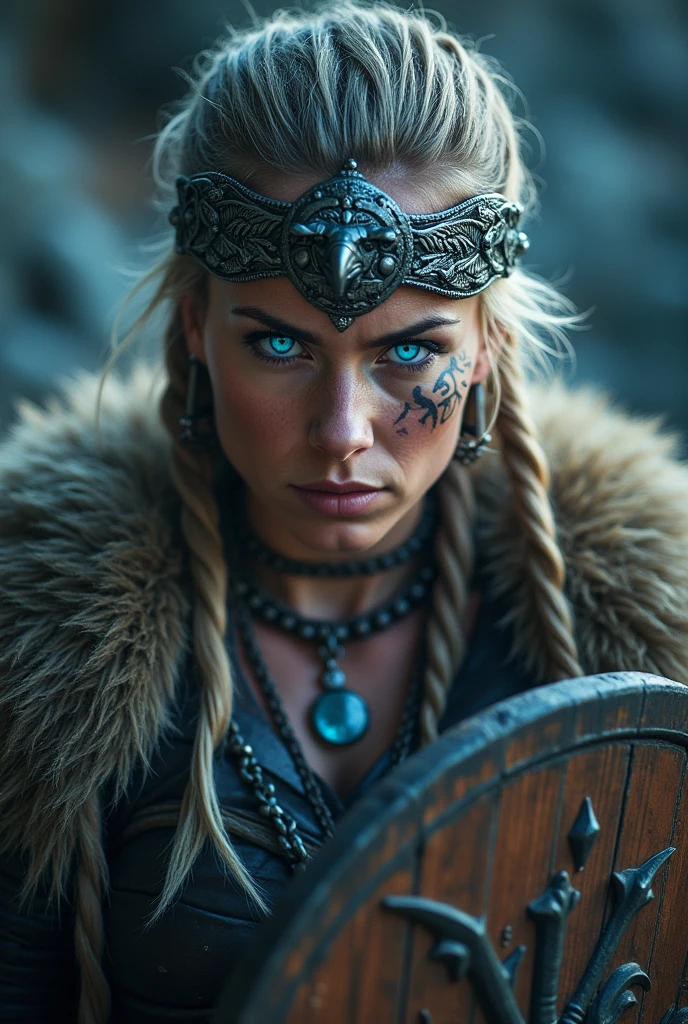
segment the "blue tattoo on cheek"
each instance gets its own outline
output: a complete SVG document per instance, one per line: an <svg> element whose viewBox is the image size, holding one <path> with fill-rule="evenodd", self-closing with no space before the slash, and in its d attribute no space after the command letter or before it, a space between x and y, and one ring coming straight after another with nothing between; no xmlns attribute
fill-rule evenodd
<svg viewBox="0 0 688 1024"><path fill-rule="evenodd" d="M392 426L396 426L412 412L421 413L417 421L422 427L430 418L433 431L438 423L443 424L451 417L463 399L463 389L467 389L468 385L466 378L471 365L470 360L462 349L457 358L452 356L448 367L440 373L432 388L432 394L439 395L441 400L437 402L423 394L422 386L418 385L412 391L413 403L405 402L403 410ZM407 427L403 426L395 431L400 435L408 435Z"/></svg>

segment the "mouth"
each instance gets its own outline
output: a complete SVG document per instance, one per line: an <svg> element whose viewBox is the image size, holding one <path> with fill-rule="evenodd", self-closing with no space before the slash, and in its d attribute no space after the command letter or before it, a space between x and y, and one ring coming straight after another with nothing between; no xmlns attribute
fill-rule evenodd
<svg viewBox="0 0 688 1024"><path fill-rule="evenodd" d="M298 496L311 510L328 517L340 517L349 518L359 516L367 511L387 489L378 487L358 481L349 481L341 483L327 480L322 480L304 485L291 485Z"/></svg>

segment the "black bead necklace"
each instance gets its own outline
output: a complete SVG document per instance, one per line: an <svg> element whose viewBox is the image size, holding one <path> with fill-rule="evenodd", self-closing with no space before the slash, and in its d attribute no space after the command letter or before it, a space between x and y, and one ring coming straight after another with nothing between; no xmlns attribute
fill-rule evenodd
<svg viewBox="0 0 688 1024"><path fill-rule="evenodd" d="M234 593L237 599L268 623L288 633L309 641L318 642L318 653L325 663L320 679L325 691L312 703L309 721L318 737L330 745L341 746L356 742L364 736L369 726L369 708L363 697L346 686L347 676L337 662L345 655L344 641L365 637L381 631L407 616L426 599L436 574L435 565L425 565L417 577L404 591L370 612L339 621L324 621L303 616L246 580L235 580Z"/></svg>
<svg viewBox="0 0 688 1024"><path fill-rule="evenodd" d="M250 608L239 599L234 605L234 616L248 659L264 698L275 728L290 754L324 836L328 838L334 833L335 822L322 794L318 781L309 766L261 652L251 621ZM241 760L241 776L251 787L259 803L262 813L272 821L285 855L294 867L303 867L308 859L303 843L296 831L296 822L279 807L274 796L274 787L266 787L252 750L234 730L230 748ZM395 766L407 758L412 748L422 698L424 657L420 656L405 699L401 722L390 751L390 766Z"/></svg>
<svg viewBox="0 0 688 1024"><path fill-rule="evenodd" d="M438 517L438 504L436 495L433 488L426 494L422 516L412 535L394 549L381 555L359 559L352 559L345 562L314 562L290 558L275 551L261 541L247 521L243 501L233 504L234 528L244 551L253 559L281 573L289 575L310 576L322 578L339 578L380 573L406 563L422 550L434 533Z"/></svg>

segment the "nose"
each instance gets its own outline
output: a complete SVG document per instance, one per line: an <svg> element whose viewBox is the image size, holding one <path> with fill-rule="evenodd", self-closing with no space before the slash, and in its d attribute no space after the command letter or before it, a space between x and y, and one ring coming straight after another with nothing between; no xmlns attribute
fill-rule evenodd
<svg viewBox="0 0 688 1024"><path fill-rule="evenodd" d="M356 453L369 449L374 444L374 434L365 384L353 373L339 374L328 382L319 384L319 393L312 398L317 409L310 422L309 440L312 446L325 452L341 463Z"/></svg>

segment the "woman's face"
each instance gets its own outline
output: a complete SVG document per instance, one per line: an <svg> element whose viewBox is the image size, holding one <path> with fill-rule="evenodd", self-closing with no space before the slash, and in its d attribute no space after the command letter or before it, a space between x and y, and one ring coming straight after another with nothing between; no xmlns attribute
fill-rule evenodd
<svg viewBox="0 0 688 1024"><path fill-rule="evenodd" d="M201 309L188 294L182 302L187 347L207 365L213 390L216 428L224 453L246 483L250 518L266 541L292 557L385 550L402 538L415 523L423 495L443 473L456 447L469 386L487 376L489 365L480 332L479 296L457 301L411 286L400 286L380 306L358 318L341 334L325 314L306 301L286 276L236 284L210 277L207 304ZM368 178L391 195L405 212L427 212L404 181L372 176ZM275 181L266 195L291 202L317 179L306 178ZM336 484L361 485L340 495L326 489Z"/></svg>

